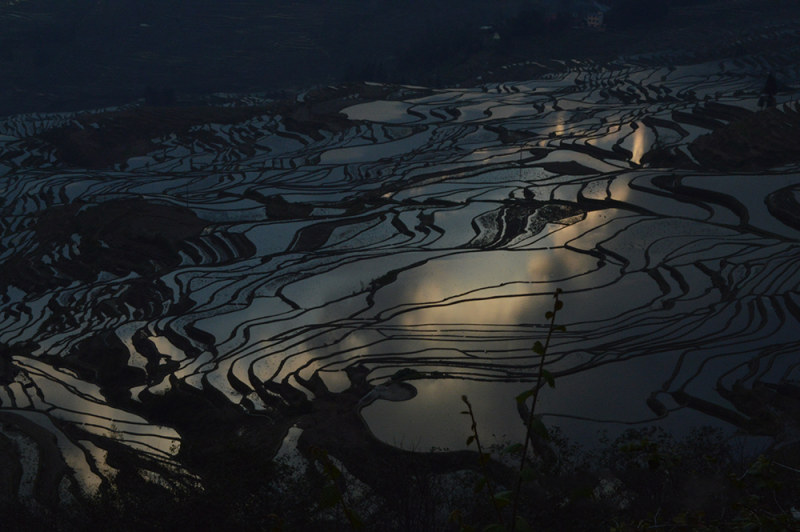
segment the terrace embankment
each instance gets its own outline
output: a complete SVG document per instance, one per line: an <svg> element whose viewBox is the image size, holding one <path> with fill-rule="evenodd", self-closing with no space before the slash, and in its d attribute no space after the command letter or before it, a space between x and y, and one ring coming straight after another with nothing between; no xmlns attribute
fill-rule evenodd
<svg viewBox="0 0 800 532"><path fill-rule="evenodd" d="M336 87L315 89L304 94L302 102L290 100L267 101L262 105L225 106L213 105L143 106L111 111L81 113L65 125L42 132L37 138L55 148L59 163L78 168L105 169L124 162L131 157L142 156L160 149L157 139L173 135L182 138L189 138L214 145L215 140L211 134L204 136L201 126L209 124L226 125L240 124L262 115L281 115L288 131L283 134L290 138L295 132L318 140L321 131L334 132L341 131L353 125L339 111L347 106L384 97L400 92L406 97L412 93L422 95L431 93L425 89L413 89L358 83L351 83ZM251 155L256 150L242 142L235 147Z"/></svg>
<svg viewBox="0 0 800 532"><path fill-rule="evenodd" d="M690 145L689 150L703 168L724 171L752 171L766 169L800 161L800 138L797 134L800 123L800 115L796 102L777 108L772 108L739 118L707 135L700 136Z"/></svg>
<svg viewBox="0 0 800 532"><path fill-rule="evenodd" d="M748 172L765 170L800 161L800 139L797 135L797 131L800 126L800 113L796 102L790 102L781 106L750 113L740 108L736 114L725 117L727 123L719 122L712 131L697 138L688 146L688 150L694 158L694 162L677 150L656 149L646 154L641 162L654 167L673 167L725 172ZM697 120L715 120L714 116L697 117ZM707 105L705 111L716 108Z"/></svg>

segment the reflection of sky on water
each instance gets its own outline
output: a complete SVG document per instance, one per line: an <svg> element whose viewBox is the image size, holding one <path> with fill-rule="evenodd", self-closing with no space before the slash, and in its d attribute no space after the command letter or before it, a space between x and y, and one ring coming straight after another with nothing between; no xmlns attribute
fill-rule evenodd
<svg viewBox="0 0 800 532"><path fill-rule="evenodd" d="M285 336L286 325L254 324L247 331L276 339L236 358L235 373L243 380L250 365L261 378L290 379L295 372L307 379L320 369L335 390L347 385L337 372L356 360L368 364L377 382L405 366L462 377L495 380L533 378L530 345L544 334L542 314L550 308L552 291L562 287L566 306L559 316L569 329L555 340L548 367L559 374L557 392L545 392L541 407L551 421L590 441L605 421L620 429L633 423L655 422L656 416L644 402L653 392L671 409L678 408L666 393L680 388L708 401L720 402L712 381L727 368L748 362L764 340L760 334L735 355L726 341L738 319L745 330L754 320L721 306L721 295L700 263L715 270L722 264L785 253L778 243L741 233L725 206L653 194L652 171L581 180L575 187L558 187L572 200L577 193L602 202L611 197L620 207L592 211L568 225L548 224L542 232L515 240L517 249L477 250L458 248L475 234L468 222L501 197L470 203L468 207L425 209L442 232L434 241L439 250L398 253L331 262L299 263L310 274L282 286L282 295L302 309L286 316L298 334ZM449 427L452 407L458 408L460 393L444 399L451 390L484 390L475 398L493 406L485 422L500 432L514 431L518 423L511 399L494 401L527 384L483 383L476 386L472 380L437 379L415 382L421 393L406 403L375 402L363 412L374 432L390 443L400 438L427 446L455 446L462 436ZM414 191L409 197L443 196L456 201L455 191L467 198L486 192L475 179L474 184L454 182L435 184ZM229 316L226 328L218 315L197 323L224 338L257 309L252 304ZM686 177L686 185L727 190L734 179ZM383 238L377 225L367 226L350 245L355 250ZM685 410L661 423L674 429L681 426L680 418L702 424L704 417ZM795 181L792 175L770 180L767 192ZM390 282L371 288L371 282L389 270L396 272ZM790 343L794 330L786 323L774 332ZM752 217L761 225L778 228L768 214ZM653 214L631 212L622 206L626 203L649 209ZM668 380L682 352L681 372ZM758 202L746 197L747 206L765 211ZM731 192L748 195L754 192L744 187ZM332 324L330 333L316 327L322 324ZM687 351L687 341L703 347ZM505 177L516 180L520 175L512 170Z"/></svg>
<svg viewBox="0 0 800 532"><path fill-rule="evenodd" d="M568 433L590 442L598 429L655 421L645 401L652 395L674 413L659 422L672 429L715 422L713 418L678 406L669 393L680 390L729 409L716 386L798 377L792 356L800 346L797 232L775 219L763 202L766 195L800 181L798 174L712 176L667 170L630 168L655 144L679 147L708 130L673 120L673 110L702 111L704 103L695 96L725 92L720 101L748 107L754 102L731 95L759 87L734 64L671 69L630 66L614 72L592 68L543 80L477 89L434 91L427 97L359 103L342 111L356 122L334 133L289 132L280 117L262 117L241 126L203 128L227 147L254 133L253 151L224 160L175 137L167 138L149 166L131 171L64 173L18 169L1 185L16 226L0 236L5 250L23 249L32 240L26 226L55 194L67 201L135 197L189 207L210 224L181 254L181 264L153 274L167 293L154 317L133 317L134 306L120 303L118 316L107 318L93 313L99 302L120 299L124 288L142 278L101 273L96 282L65 286L43 295L13 287L0 315L0 342L40 339L34 355L64 356L84 337L111 330L130 352L128 366L147 372L148 360L133 344L134 333L145 335L161 357L158 368L172 362L178 368L130 389L133 403L145 392L166 395L174 384L214 391L259 413L269 409L252 389L260 380L287 383L311 397L300 381L317 375L335 392L350 385L344 370L363 363L375 385L407 367L442 377L412 381L420 393L408 402L374 401L362 414L379 438L404 447L462 447L470 429L459 397L466 393L475 406L481 433L518 438L522 428L512 399L536 377L532 343L544 338L552 291L562 288L565 306L558 317L568 331L556 333L546 366L557 376L556 390L544 389L540 408L549 424L565 426ZM87 464L106 462L102 439L69 441L53 421L83 426L92 437L121 435L127 444L168 462L181 438L170 428L149 424L144 417L110 405L97 386L39 361L14 360L42 392L43 399L19 380L0 388L3 409L11 405L59 436L66 459L96 476L114 473ZM58 301L80 325L50 330L43 324L58 317L50 302ZM41 261L49 266L78 253L78 235ZM255 247L254 256L237 256L225 234L244 235ZM285 201L288 214L272 212L271 195Z"/></svg>
<svg viewBox="0 0 800 532"><path fill-rule="evenodd" d="M359 104L343 109L341 112L346 115L352 120L369 120L374 122L397 123L406 123L418 121L418 118L408 114L408 110L411 106L403 102L389 101L374 101L366 103Z"/></svg>
<svg viewBox="0 0 800 532"><path fill-rule="evenodd" d="M569 329L553 346L551 371L560 373L557 391L546 391L540 408L551 421L588 442L605 421L620 430L628 425L655 422L674 430L720 422L687 409L660 422L644 401L653 393L671 410L680 408L667 393L678 389L730 409L735 408L715 392L716 378L728 373L723 385L730 387L736 378L745 379L756 357L763 357L761 378L773 381L791 376L797 368L786 354L775 353L768 345L795 345L799 342L797 318L786 320L791 313L748 306L743 314L738 302L723 295L700 264L716 269L725 264L734 266L731 289L754 294L797 286L796 274L775 281L771 289L764 283L794 254L776 241L741 233L732 227L717 226L719 215L709 219L707 210L689 202L678 203L621 185L633 179L617 180L608 190L615 200L632 202L654 209L660 215L645 218L623 211L594 211L583 221L554 230L534 243L553 247L525 252L478 252L431 262L398 278L398 287L381 295L405 300L400 324L413 330L424 324L442 325L429 336L431 344L445 345L449 340L435 336L458 324L506 325L531 343L536 336L521 325L539 319L551 301L528 295L563 288L565 307L558 317ZM364 414L377 434L389 441L388 434L412 434L421 445L452 446L456 440L447 430L426 440L426 430L398 424L390 414L407 415L424 427L426 419L434 426L450 426L451 405L431 389L448 390L448 386L435 380L423 384L421 393L407 405L375 403ZM768 192L796 182L796 176L788 175L765 181L748 180L749 186L736 187L736 178L687 178L685 183L707 189L717 188L742 199L753 211L752 224L790 237L793 232L768 215L761 199ZM597 258L565 250L562 246L588 251L600 247L611 261L597 269ZM504 345L486 339L486 352L527 349L518 342ZM498 417L514 418L513 401L494 405ZM494 285L499 278L521 292L512 296ZM755 261L755 268L736 269L735 264ZM771 257L772 270L758 264ZM508 385L498 384L495 389L498 395Z"/></svg>
<svg viewBox="0 0 800 532"><path fill-rule="evenodd" d="M506 441L519 441L524 434L522 424L514 408L516 396L530 387L524 384L502 384L444 379L413 382L418 391L417 397L409 401L398 402L376 401L362 411L362 415L377 438L402 448L421 451L427 451L434 447L442 449L462 449L470 433L471 420L468 416L459 414L467 408L461 400L461 395L467 395L473 406L483 446Z"/></svg>
<svg viewBox="0 0 800 532"><path fill-rule="evenodd" d="M649 128L640 123L636 123L636 128L632 134L630 145L623 143L622 146L628 149L631 153L631 163L639 164L643 155L650 150L651 145L655 138L655 137Z"/></svg>

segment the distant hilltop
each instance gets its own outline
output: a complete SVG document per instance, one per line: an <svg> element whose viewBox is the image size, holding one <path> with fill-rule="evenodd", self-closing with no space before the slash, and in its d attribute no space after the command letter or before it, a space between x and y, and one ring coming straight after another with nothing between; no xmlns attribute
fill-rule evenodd
<svg viewBox="0 0 800 532"><path fill-rule="evenodd" d="M525 76L525 72L506 68L517 63L575 59L605 62L623 57L674 51L719 58L749 52L747 41L765 35L770 39L791 37L769 36L771 28L785 29L799 19L800 5L797 1L724 0L507 0L499 3L480 0L420 0L363 2L359 0L278 2L195 0L191 3L174 0L39 0L32 2L14 0L0 2L0 69L4 74L0 92L0 116L38 111L49 112L124 104L144 96L148 87L173 90L177 95L291 90L346 81L403 83L436 87L473 85L502 75Z"/></svg>

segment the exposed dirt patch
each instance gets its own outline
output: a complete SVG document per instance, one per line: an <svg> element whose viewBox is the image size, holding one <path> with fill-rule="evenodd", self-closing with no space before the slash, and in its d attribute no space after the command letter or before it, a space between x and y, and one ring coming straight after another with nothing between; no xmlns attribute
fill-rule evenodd
<svg viewBox="0 0 800 532"><path fill-rule="evenodd" d="M796 104L778 108L773 108L737 119L709 134L698 137L688 148L703 168L724 171L756 171L800 161L800 113Z"/></svg>
<svg viewBox="0 0 800 532"><path fill-rule="evenodd" d="M41 213L33 230L34 237L39 244L31 253L12 255L0 265L0 286L15 285L29 293L69 284L75 280L91 283L102 270L118 275L134 272L145 277L163 268L180 264L181 259L178 249L185 240L200 235L207 222L199 218L191 211L178 206L152 203L137 199L112 201L94 205L78 203L52 207ZM64 254L64 248L78 249L78 253Z"/></svg>
<svg viewBox="0 0 800 532"><path fill-rule="evenodd" d="M154 139L171 134L181 135L187 133L191 127L208 123L235 124L267 112L263 107L208 107L142 107L125 110L81 115L69 125L44 132L39 137L55 147L58 158L67 165L95 169L106 168L134 156L148 154L159 147Z"/></svg>

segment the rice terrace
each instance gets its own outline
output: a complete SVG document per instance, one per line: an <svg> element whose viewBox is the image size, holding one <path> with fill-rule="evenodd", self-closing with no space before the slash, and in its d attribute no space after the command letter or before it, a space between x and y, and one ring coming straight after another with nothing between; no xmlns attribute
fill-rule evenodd
<svg viewBox="0 0 800 532"><path fill-rule="evenodd" d="M13 529L100 529L103 522L125 530L238 527L243 530L506 530L791 529L800 520L800 268L800 9L778 1L783 14L703 51L670 46L604 55L628 30L564 27L563 34L599 42L596 55L515 59L476 72L441 66L443 79L348 79L268 91L158 92L94 107L38 110L6 112L0 122L0 513ZM725 9L746 18L754 2L686 2L670 12L711 17ZM532 475L514 486L515 443L530 440ZM3 16L26 16L28 2L2 2ZM477 33L484 51L498 46L486 28ZM627 2L607 2L608 25Z"/></svg>

